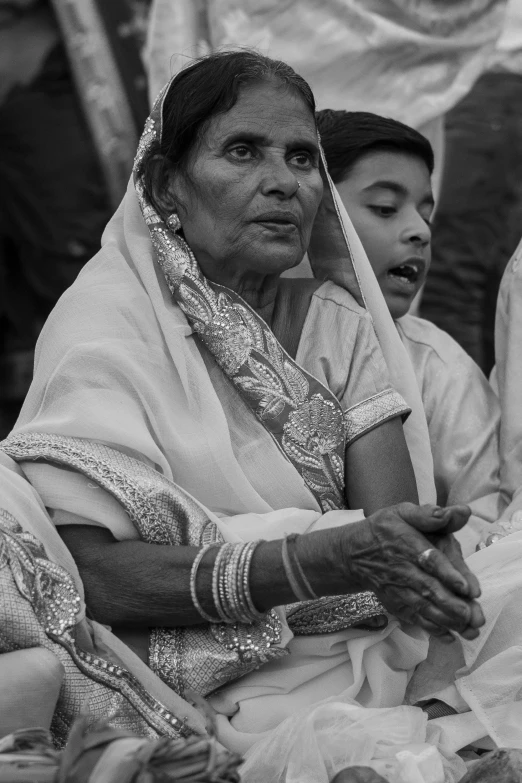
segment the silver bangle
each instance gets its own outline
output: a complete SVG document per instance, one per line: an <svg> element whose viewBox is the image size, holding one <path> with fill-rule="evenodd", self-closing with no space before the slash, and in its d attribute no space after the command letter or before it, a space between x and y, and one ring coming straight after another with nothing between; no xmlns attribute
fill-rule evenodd
<svg viewBox="0 0 522 783"><path fill-rule="evenodd" d="M193 562L190 575L190 589L192 601L194 607L204 620L210 623L216 623L220 621L219 618L214 618L205 612L200 603L197 596L197 576L198 570L204 556L210 549L220 545L217 543L210 543L203 547L198 553Z"/></svg>
<svg viewBox="0 0 522 783"><path fill-rule="evenodd" d="M230 616L226 610L226 596L224 580L224 576L226 576L226 562L228 561L231 551L235 546L230 543L226 543L221 548L215 561L212 582L212 586L213 598L217 614L219 615L221 622L230 623L234 622L234 618ZM225 566L222 564L225 560Z"/></svg>
<svg viewBox="0 0 522 783"><path fill-rule="evenodd" d="M289 558L294 567L296 575L299 579L302 586L309 596L309 600L317 600L318 596L313 589L301 565L296 548L297 540L300 536L300 534L294 533L287 536L288 545L288 552Z"/></svg>
<svg viewBox="0 0 522 783"><path fill-rule="evenodd" d="M262 541L258 540L248 543L244 550L244 561L242 571L242 582L241 586L243 599L247 606L248 611L247 618L250 614L250 621L264 619L265 613L258 611L253 602L250 590L250 568L253 555L257 547Z"/></svg>
<svg viewBox="0 0 522 783"><path fill-rule="evenodd" d="M225 584L225 590L227 602L226 610L228 615L238 621L243 621L243 613L241 609L238 580L240 563L244 547L240 544L235 544L229 559L226 564L226 568L223 577Z"/></svg>
<svg viewBox="0 0 522 783"><path fill-rule="evenodd" d="M282 557L285 574L293 593L297 600L302 602L316 599L317 597L306 579L302 581L300 576L304 575L301 567L301 572L296 573L290 557L288 544L290 540L294 541L290 536L283 538L282 551Z"/></svg>

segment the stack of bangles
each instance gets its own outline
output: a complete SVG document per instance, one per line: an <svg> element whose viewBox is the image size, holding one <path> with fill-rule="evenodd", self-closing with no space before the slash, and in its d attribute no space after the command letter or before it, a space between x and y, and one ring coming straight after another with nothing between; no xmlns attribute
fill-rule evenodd
<svg viewBox="0 0 522 783"><path fill-rule="evenodd" d="M199 551L192 565L190 577L190 588L193 605L204 620L211 623L245 623L250 624L264 618L265 614L257 610L252 599L250 589L250 567L255 548L262 542L258 540L246 543L208 544ZM283 540L282 555L284 570L290 586L298 601L316 600L317 597L304 573L296 553L296 541L298 536L294 533ZM197 595L197 586L198 570L205 555L211 548L219 547L212 571L212 595L217 616L212 616L203 609Z"/></svg>

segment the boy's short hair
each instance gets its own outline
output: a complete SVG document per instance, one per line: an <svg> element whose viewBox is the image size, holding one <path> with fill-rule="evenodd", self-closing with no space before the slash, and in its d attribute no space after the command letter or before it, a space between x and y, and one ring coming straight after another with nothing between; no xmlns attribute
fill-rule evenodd
<svg viewBox="0 0 522 783"><path fill-rule="evenodd" d="M339 183L348 176L355 163L364 155L377 150L395 151L418 157L425 163L431 176L434 166L434 154L430 143L421 133L398 121L368 112L352 112L341 110L326 109L316 113L317 124L330 175L335 183Z"/></svg>

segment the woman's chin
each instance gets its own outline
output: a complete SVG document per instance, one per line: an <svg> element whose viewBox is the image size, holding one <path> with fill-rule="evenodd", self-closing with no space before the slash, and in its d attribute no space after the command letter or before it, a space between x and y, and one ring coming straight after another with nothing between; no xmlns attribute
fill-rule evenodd
<svg viewBox="0 0 522 783"><path fill-rule="evenodd" d="M298 266L301 262L304 256L304 250L299 249L299 252L285 253L265 253L264 256L260 253L257 257L255 267L255 271L261 274L265 274L268 276L279 276L289 270Z"/></svg>

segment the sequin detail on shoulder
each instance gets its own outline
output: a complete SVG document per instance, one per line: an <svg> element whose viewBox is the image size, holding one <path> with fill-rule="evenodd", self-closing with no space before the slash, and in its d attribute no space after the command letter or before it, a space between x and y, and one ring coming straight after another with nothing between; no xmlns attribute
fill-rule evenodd
<svg viewBox="0 0 522 783"><path fill-rule="evenodd" d="M411 411L400 394L394 390L389 388L355 405L344 412L344 425L347 445L351 444L358 438L375 427L392 418L400 416L405 420Z"/></svg>

